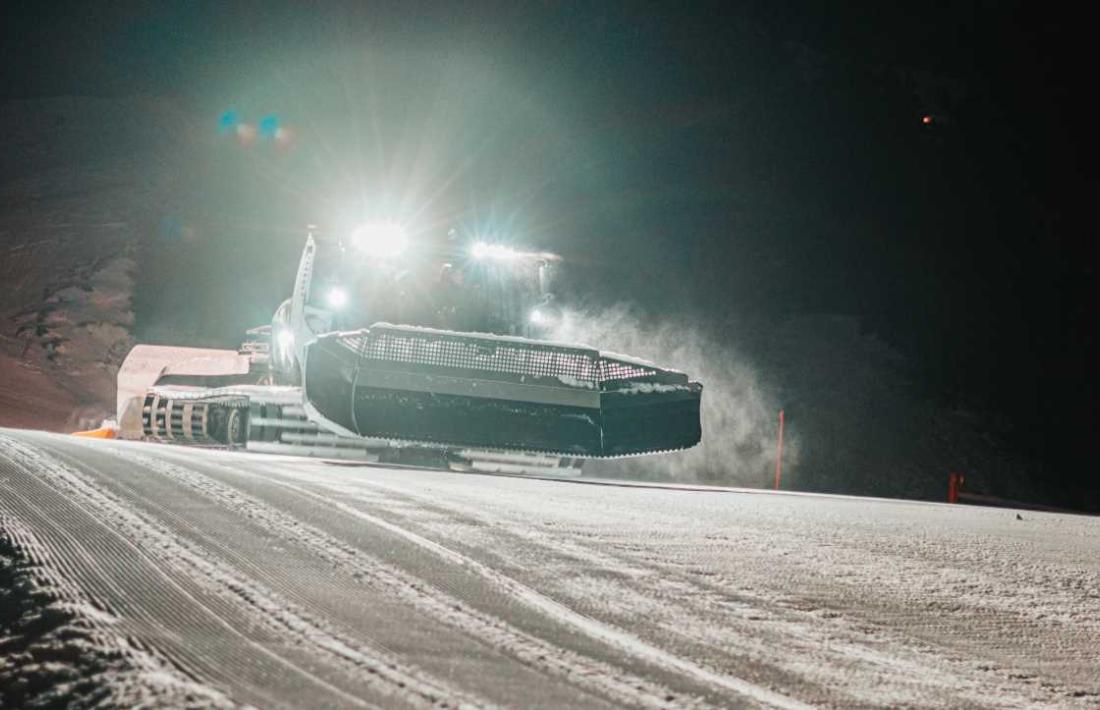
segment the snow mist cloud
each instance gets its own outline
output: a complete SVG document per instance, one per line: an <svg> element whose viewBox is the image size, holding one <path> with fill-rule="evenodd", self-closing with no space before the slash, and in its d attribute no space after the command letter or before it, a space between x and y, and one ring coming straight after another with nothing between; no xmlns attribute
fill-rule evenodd
<svg viewBox="0 0 1100 710"><path fill-rule="evenodd" d="M705 333L684 323L646 318L622 306L594 312L567 312L553 334L555 340L588 344L602 350L620 352L651 360L659 365L682 370L703 384L702 417L703 439L700 445L688 451L625 460L595 461L586 464L586 474L751 486L769 486L774 472L778 398L766 388L742 355L712 334ZM792 464L797 456L797 443L788 437L784 445L784 466Z"/></svg>

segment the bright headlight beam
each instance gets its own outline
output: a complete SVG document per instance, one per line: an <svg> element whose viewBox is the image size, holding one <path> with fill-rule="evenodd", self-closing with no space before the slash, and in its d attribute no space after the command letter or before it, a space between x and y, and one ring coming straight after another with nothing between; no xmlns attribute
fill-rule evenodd
<svg viewBox="0 0 1100 710"><path fill-rule="evenodd" d="M472 256L476 259L483 259L506 260L514 258L519 255L517 251L507 246L499 244L492 244L484 242L475 242L471 247L470 251Z"/></svg>
<svg viewBox="0 0 1100 710"><path fill-rule="evenodd" d="M338 286L334 286L329 291L326 298L328 305L333 309L339 309L346 305L348 298L346 291L342 288Z"/></svg>
<svg viewBox="0 0 1100 710"><path fill-rule="evenodd" d="M406 231L402 225L392 222L380 222L360 226L351 235L352 244L370 256L385 258L390 258L398 256L404 252L408 245L408 239Z"/></svg>

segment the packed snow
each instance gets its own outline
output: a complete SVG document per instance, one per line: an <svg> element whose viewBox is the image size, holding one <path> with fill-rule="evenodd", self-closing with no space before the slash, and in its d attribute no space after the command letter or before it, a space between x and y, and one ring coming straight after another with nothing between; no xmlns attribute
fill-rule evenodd
<svg viewBox="0 0 1100 710"><path fill-rule="evenodd" d="M581 479L556 480L397 469L2 430L0 434L0 524L5 580L14 579L28 618L61 619L36 637L26 637L9 614L0 618L0 694L33 690L40 699L78 691L114 707L235 704L267 707L448 706L561 707L1096 707L1100 702L1100 520L1091 517L939 504ZM80 650L51 666L27 647L58 649L74 638Z"/></svg>

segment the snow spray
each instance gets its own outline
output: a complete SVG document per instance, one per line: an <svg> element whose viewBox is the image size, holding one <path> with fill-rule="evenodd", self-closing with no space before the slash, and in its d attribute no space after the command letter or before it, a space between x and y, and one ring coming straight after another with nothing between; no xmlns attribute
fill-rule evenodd
<svg viewBox="0 0 1100 710"><path fill-rule="evenodd" d="M716 333L708 333L683 323L645 317L624 305L597 311L566 311L552 334L554 340L584 344L603 351L620 352L650 360L659 365L681 370L704 385L701 411L703 434L702 443L691 450L638 458L588 462L585 472L597 475L758 487L769 487L775 466L775 412L779 408L778 397L762 384L753 367L741 353L721 342ZM788 434L784 452L785 462L789 467L797 461L798 445Z"/></svg>

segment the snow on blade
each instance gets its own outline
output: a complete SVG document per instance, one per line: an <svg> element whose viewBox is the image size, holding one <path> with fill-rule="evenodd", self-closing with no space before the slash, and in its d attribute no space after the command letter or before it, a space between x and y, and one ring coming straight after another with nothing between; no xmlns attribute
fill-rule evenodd
<svg viewBox="0 0 1100 710"><path fill-rule="evenodd" d="M681 391L690 391L690 385L650 383L644 382L635 382L625 387L616 389L614 392L628 395L637 394L666 393Z"/></svg>

